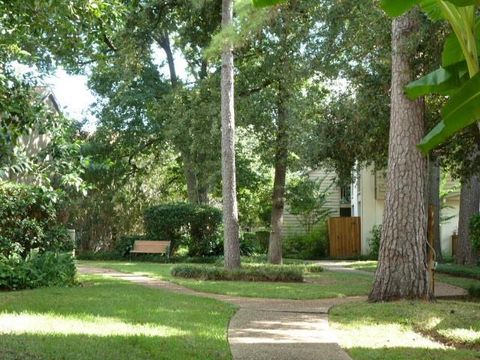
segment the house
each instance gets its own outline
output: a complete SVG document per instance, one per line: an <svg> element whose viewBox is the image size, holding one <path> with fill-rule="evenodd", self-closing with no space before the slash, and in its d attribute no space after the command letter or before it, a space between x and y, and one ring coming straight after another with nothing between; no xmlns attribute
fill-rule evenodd
<svg viewBox="0 0 480 360"><path fill-rule="evenodd" d="M386 173L383 171L376 171L373 166L363 168L360 170L356 180L352 187L352 215L360 217L361 221L361 242L362 254L369 254L369 241L373 227L382 224L383 218L384 204L386 196ZM459 187L457 183L447 177L443 187L447 189L446 193L442 198L442 203L440 232L441 246L443 254L448 256L452 256L452 235L457 232L460 198Z"/></svg>
<svg viewBox="0 0 480 360"><path fill-rule="evenodd" d="M350 186L341 187L336 184L337 176L335 172L327 169L316 169L307 173L308 177L312 180L322 180L321 185L321 190L325 191L329 188L325 206L330 210L330 216L334 217L345 216L351 216L351 211ZM288 206L285 207L284 217L283 234L286 236L293 235L304 232L305 230L298 217L288 212Z"/></svg>
<svg viewBox="0 0 480 360"><path fill-rule="evenodd" d="M26 159L30 159L48 146L51 140L50 135L42 132L39 130L40 124L36 124L28 133L20 137L16 146L16 150L24 155ZM47 87L43 87L38 87L34 90L41 96L41 101L45 104L50 111L57 115L62 114L57 100L51 91ZM8 179L12 181L23 182L30 182L30 178L10 172Z"/></svg>
<svg viewBox="0 0 480 360"><path fill-rule="evenodd" d="M361 254L368 255L370 251L369 241L372 237L371 233L374 226L381 225L383 220L384 204L386 196L386 175L384 171L376 171L372 165L361 169L358 173L354 183L347 187L332 186L328 195L327 206L331 211L331 217L358 217L360 222L359 237ZM457 232L460 198L459 187L457 183L447 178L442 185L445 193L442 197L442 203L440 232L442 251L444 255L452 256L452 235ZM287 237L292 234L304 232L298 217L289 213L287 206L284 216L284 233ZM317 169L309 172L309 177L313 180L325 178L322 186L326 188L337 179L335 172L324 169Z"/></svg>

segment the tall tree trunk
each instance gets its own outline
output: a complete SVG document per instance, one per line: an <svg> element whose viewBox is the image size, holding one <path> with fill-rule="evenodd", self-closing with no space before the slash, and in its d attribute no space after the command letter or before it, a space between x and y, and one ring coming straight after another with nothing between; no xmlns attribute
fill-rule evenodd
<svg viewBox="0 0 480 360"><path fill-rule="evenodd" d="M181 155L182 159L184 176L185 176L187 188L187 194L189 202L194 204L198 204L199 200L197 188L197 179L195 169L193 163L190 158L189 153L188 155L185 151L181 151Z"/></svg>
<svg viewBox="0 0 480 360"><path fill-rule="evenodd" d="M455 258L455 263L463 265L472 265L476 264L476 258L470 238L470 232L469 225L471 217L479 212L480 196L480 184L478 175L474 175L469 179L462 181L460 197L460 205L458 231L458 241Z"/></svg>
<svg viewBox="0 0 480 360"><path fill-rule="evenodd" d="M235 145L234 91L234 66L232 45L228 42L222 50L221 91L222 144L222 184L223 206L224 232L224 264L226 269L234 269L240 267L240 253L239 234L238 211L236 193ZM233 19L233 0L222 0L222 29L230 27Z"/></svg>
<svg viewBox="0 0 480 360"><path fill-rule="evenodd" d="M436 258L437 261L442 261L441 237L440 236L440 210L441 206L440 201L440 168L438 158L434 158L429 160L428 169L429 176L428 185L428 206L432 206L434 210L434 239Z"/></svg>
<svg viewBox="0 0 480 360"><path fill-rule="evenodd" d="M271 230L268 253L268 261L273 264L282 264L282 239L283 219L285 203L285 190L287 169L288 153L288 143L287 120L288 114L284 102L284 96L285 92L282 84L279 85L279 100L277 108L278 113L277 122L277 127L275 157L275 169L273 190L272 199Z"/></svg>
<svg viewBox="0 0 480 360"><path fill-rule="evenodd" d="M391 113L388 173L388 189L384 214L378 268L375 274L374 285L369 297L369 301L387 301L402 298L414 298L429 299L433 296L430 292L427 270L426 247L427 242L426 231L427 221L425 207L425 192L427 172L427 161L418 150L416 146L420 141L424 133L424 105L422 100L411 101L406 98L403 91L405 85L413 79L411 60L412 36L418 29L417 12L414 10L394 20L392 32L392 68Z"/></svg>

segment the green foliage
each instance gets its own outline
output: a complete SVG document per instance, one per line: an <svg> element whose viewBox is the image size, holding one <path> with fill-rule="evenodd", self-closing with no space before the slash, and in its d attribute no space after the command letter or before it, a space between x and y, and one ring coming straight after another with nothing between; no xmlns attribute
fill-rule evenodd
<svg viewBox="0 0 480 360"><path fill-rule="evenodd" d="M17 255L12 255L8 256L0 255L0 289L5 290L18 290L22 289L55 286L69 286L74 285L75 281L76 268L71 254L54 253L49 251L40 253L36 251L32 251L24 258Z"/></svg>
<svg viewBox="0 0 480 360"><path fill-rule="evenodd" d="M134 242L138 240L145 240L145 236L141 235L131 235L129 236L121 236L119 240L115 243L115 251L122 257L128 256L134 245Z"/></svg>
<svg viewBox="0 0 480 360"><path fill-rule="evenodd" d="M307 233L311 232L314 226L320 222L326 220L330 213L330 209L325 207L330 190L333 185L333 182L325 185L326 177L316 180L312 180L305 175L304 177L291 180L288 185L286 198L290 214L297 215L302 225L304 226Z"/></svg>
<svg viewBox="0 0 480 360"><path fill-rule="evenodd" d="M409 10L416 5L421 5L423 10L434 20L448 20L455 35L446 40L442 55L443 67L408 85L407 91L413 99L428 93L443 93L447 91L452 95L442 109L442 120L424 137L419 146L422 151L427 152L444 143L452 136L480 119L480 73L479 59L480 53L480 26L478 26L478 0L455 0L443 1L421 0L412 0L401 2L394 0L382 0L382 7L392 16L398 16Z"/></svg>
<svg viewBox="0 0 480 360"><path fill-rule="evenodd" d="M370 256L375 259L378 259L380 246L381 237L382 229L382 225L374 225L371 230L370 233L369 244L370 252Z"/></svg>
<svg viewBox="0 0 480 360"><path fill-rule="evenodd" d="M320 259L326 257L328 244L328 237L326 224L322 223L313 229L310 233L287 236L283 242L283 252L285 257L304 259Z"/></svg>
<svg viewBox="0 0 480 360"><path fill-rule="evenodd" d="M480 285L474 286L476 285L471 285L468 290L470 296L474 298L480 298Z"/></svg>
<svg viewBox="0 0 480 360"><path fill-rule="evenodd" d="M227 270L222 267L211 266L177 265L171 268L171 272L172 276L192 279L213 280L240 281L254 281L277 282L303 282L303 274L301 269L289 266L274 266L270 265L252 266L248 266L235 270Z"/></svg>
<svg viewBox="0 0 480 360"><path fill-rule="evenodd" d="M477 214L471 217L469 224L470 230L470 239L472 243L473 248L476 250L480 250L480 214Z"/></svg>
<svg viewBox="0 0 480 360"><path fill-rule="evenodd" d="M144 218L146 237L153 240L171 240L170 253L172 255L182 242L188 246L190 256L205 256L212 255L218 247L220 237L218 232L222 221L222 214L219 209L205 205L198 205L186 203L171 203L150 207L145 211Z"/></svg>
<svg viewBox="0 0 480 360"><path fill-rule="evenodd" d="M480 280L480 266L471 266L452 264L438 264L436 271L440 273L448 274L454 276L469 278Z"/></svg>
<svg viewBox="0 0 480 360"><path fill-rule="evenodd" d="M18 253L24 259L32 250L45 251L69 251L73 249L73 245L65 229L57 220L57 211L56 206L60 197L56 192L32 186L5 182L0 182L0 253L7 257Z"/></svg>

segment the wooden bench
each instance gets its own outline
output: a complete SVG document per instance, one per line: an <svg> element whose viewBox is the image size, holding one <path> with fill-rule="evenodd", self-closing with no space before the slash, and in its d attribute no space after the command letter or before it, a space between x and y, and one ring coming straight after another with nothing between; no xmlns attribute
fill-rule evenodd
<svg viewBox="0 0 480 360"><path fill-rule="evenodd" d="M133 248L130 252L130 256L135 253L158 254L168 254L171 241L154 241L136 240L134 243Z"/></svg>

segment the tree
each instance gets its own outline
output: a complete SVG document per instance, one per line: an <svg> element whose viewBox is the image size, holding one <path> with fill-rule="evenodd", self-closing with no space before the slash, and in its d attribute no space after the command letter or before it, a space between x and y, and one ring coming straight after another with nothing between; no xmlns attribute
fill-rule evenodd
<svg viewBox="0 0 480 360"><path fill-rule="evenodd" d="M234 105L234 74L233 51L232 45L228 40L222 50L221 91L222 142L222 184L223 206L224 230L224 254L225 268L230 269L234 269L240 267L240 248L239 235L238 212L236 189L235 158L235 128ZM226 29L232 26L233 20L233 0L222 0L222 28Z"/></svg>
<svg viewBox="0 0 480 360"><path fill-rule="evenodd" d="M375 276L374 285L369 297L370 301L386 301L401 298L419 298L428 299L432 297L428 280L426 256L426 215L425 206L426 160L416 146L423 136L424 126L424 100L411 101L406 98L403 91L404 86L413 80L411 42L419 26L418 12L414 10L395 19L392 26L392 70L391 113L387 195L385 207L378 267Z"/></svg>
<svg viewBox="0 0 480 360"><path fill-rule="evenodd" d="M333 183L328 184L324 188L325 177L317 180L311 180L306 176L301 178L290 180L287 190L287 203L289 206L289 212L294 215L298 216L299 220L304 227L307 233L311 232L316 224L325 220L331 214L331 209L325 207L328 195Z"/></svg>

